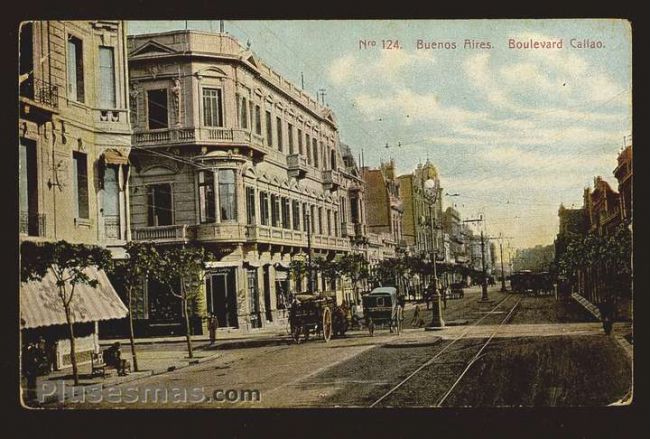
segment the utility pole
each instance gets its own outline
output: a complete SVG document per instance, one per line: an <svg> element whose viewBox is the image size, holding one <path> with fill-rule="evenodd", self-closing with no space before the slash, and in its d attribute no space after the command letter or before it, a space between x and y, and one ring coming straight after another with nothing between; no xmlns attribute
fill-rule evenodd
<svg viewBox="0 0 650 439"><path fill-rule="evenodd" d="M501 270L502 284L501 288L501 292L505 292L507 291L505 281L504 263L503 260L503 243L501 238L499 243L500 247L500 252Z"/></svg>
<svg viewBox="0 0 650 439"><path fill-rule="evenodd" d="M482 294L481 301L485 302L489 300L488 297L487 274L486 272L485 253L484 232L481 229L481 245L482 267Z"/></svg>

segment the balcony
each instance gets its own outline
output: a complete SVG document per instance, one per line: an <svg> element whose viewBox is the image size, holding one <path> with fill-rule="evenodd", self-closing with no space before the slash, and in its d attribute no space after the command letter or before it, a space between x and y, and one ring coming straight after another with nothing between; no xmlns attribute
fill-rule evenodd
<svg viewBox="0 0 650 439"><path fill-rule="evenodd" d="M198 241L205 242L245 242L247 239L246 226L238 223L213 223L211 224L202 224L191 227L194 231L193 238Z"/></svg>
<svg viewBox="0 0 650 439"><path fill-rule="evenodd" d="M132 233L132 237L134 241L147 241L157 243L188 243L191 237L188 231L187 225L171 225L147 227L134 229Z"/></svg>
<svg viewBox="0 0 650 439"><path fill-rule="evenodd" d="M30 117L41 120L50 120L53 113L58 113L58 86L49 83L33 77L29 77L20 84L21 110L21 116Z"/></svg>
<svg viewBox="0 0 650 439"><path fill-rule="evenodd" d="M289 176L298 179L304 178L306 175L308 170L307 165L306 158L299 154L293 154L287 156L287 160L288 172Z"/></svg>
<svg viewBox="0 0 650 439"><path fill-rule="evenodd" d="M20 212L19 221L19 233L30 236L45 237L46 235L46 216L43 214L31 214L27 212Z"/></svg>
<svg viewBox="0 0 650 439"><path fill-rule="evenodd" d="M341 232L342 236L347 237L354 237L355 235L355 226L353 223L343 222L345 223L341 223Z"/></svg>
<svg viewBox="0 0 650 439"><path fill-rule="evenodd" d="M323 182L326 190L333 192L337 190L341 186L342 182L342 178L339 172L334 170L327 170L322 173Z"/></svg>
<svg viewBox="0 0 650 439"><path fill-rule="evenodd" d="M274 227L266 225L246 225L245 228L246 241L251 242L257 242L278 245L290 245L302 247L307 247L307 235L305 232ZM349 243L346 238L320 235L312 235L311 239L313 248L323 248L331 250L344 250L349 249Z"/></svg>
<svg viewBox="0 0 650 439"><path fill-rule="evenodd" d="M198 128L172 128L160 130L151 130L136 132L133 137L135 145L140 147L155 146L167 146L192 144L203 145L212 145L219 146L226 145L239 146L249 150L260 158L266 154L261 137L246 130L218 127L202 127Z"/></svg>

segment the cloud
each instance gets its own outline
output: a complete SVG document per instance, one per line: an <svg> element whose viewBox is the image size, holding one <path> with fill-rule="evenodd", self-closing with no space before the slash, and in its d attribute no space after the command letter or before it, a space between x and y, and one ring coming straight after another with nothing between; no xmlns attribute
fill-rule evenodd
<svg viewBox="0 0 650 439"><path fill-rule="evenodd" d="M410 52L405 50L381 50L379 55L369 59L363 59L359 55L348 54L341 57L332 62L328 69L328 78L334 85L339 86L348 84L366 84L372 79L381 78L381 81L389 81L398 83L405 70L416 66L424 67L435 63L435 57L430 53L423 51Z"/></svg>

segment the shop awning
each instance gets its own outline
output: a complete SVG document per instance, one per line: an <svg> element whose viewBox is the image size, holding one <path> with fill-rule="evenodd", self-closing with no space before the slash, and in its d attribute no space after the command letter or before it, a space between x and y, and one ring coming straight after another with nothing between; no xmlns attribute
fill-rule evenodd
<svg viewBox="0 0 650 439"><path fill-rule="evenodd" d="M109 149L104 151L102 155L103 160L105 164L120 165L128 165L128 156L119 151L115 149Z"/></svg>
<svg viewBox="0 0 650 439"><path fill-rule="evenodd" d="M92 266L84 271L92 279L97 279L99 283L96 288L86 284L76 284L71 309L74 323L80 323L123 318L128 315L128 310L115 291L104 271L99 270ZM67 324L63 306L59 297L54 274L50 270L42 280L20 283L20 306L21 328L26 329L63 324Z"/></svg>

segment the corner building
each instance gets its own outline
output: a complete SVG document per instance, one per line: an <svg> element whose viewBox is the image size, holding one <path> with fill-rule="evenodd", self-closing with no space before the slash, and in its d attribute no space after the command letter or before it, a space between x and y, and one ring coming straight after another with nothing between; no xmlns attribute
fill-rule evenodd
<svg viewBox="0 0 650 439"><path fill-rule="evenodd" d="M131 201L133 240L150 241L162 246L195 243L203 246L216 257L206 267L205 281L194 319L198 331L201 318L209 314L216 315L219 327L246 331L271 325L284 325L286 317L286 296L289 291L306 291L306 279L298 286L288 271L293 258L306 258L309 229L313 256L331 259L352 249L352 237L366 228L349 202L363 203L363 185L361 179L351 174L341 154L338 129L333 112L282 77L229 35L186 30L134 36L128 38L131 106L133 116L134 144ZM179 330L181 321L180 304L152 281L144 290L144 304L138 319L167 333ZM318 291L340 295L319 278L316 283Z"/></svg>

